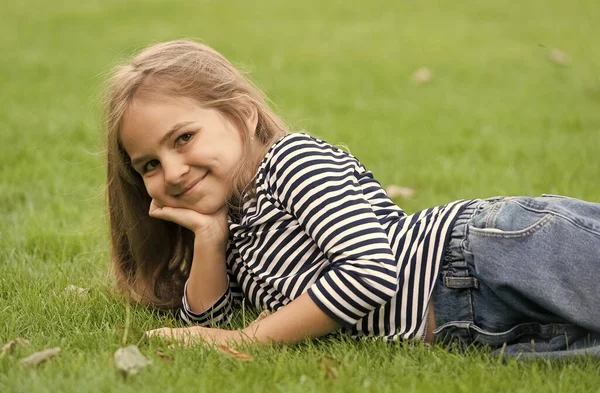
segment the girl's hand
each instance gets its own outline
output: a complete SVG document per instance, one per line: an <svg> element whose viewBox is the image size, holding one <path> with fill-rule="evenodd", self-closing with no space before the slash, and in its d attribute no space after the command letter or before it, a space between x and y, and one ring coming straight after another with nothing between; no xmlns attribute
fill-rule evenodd
<svg viewBox="0 0 600 393"><path fill-rule="evenodd" d="M149 214L151 217L168 221L175 223L194 232L197 241L201 240L204 243L225 245L227 241L229 233L227 218L228 209L226 204L213 214L205 214L199 213L191 209L181 208L177 208L160 205L153 199L150 206Z"/></svg>
<svg viewBox="0 0 600 393"><path fill-rule="evenodd" d="M202 327L198 326L183 328L173 328L167 327L146 331L145 334L148 337L158 337L170 341L179 342L186 346L190 346L195 344L202 343L210 345L217 345L238 344L244 341L250 341L249 337L245 337L242 331L238 330L228 330Z"/></svg>

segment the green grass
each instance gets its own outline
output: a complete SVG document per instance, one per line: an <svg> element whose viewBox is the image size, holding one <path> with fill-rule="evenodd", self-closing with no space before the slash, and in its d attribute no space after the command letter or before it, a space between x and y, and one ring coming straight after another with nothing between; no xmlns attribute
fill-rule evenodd
<svg viewBox="0 0 600 393"><path fill-rule="evenodd" d="M463 0L453 2L368 0L359 4L343 1L116 1L0 1L0 60L0 344L21 336L33 343L0 360L0 392L55 392L110 391L153 392L191 390L217 392L292 391L583 392L600 391L600 362L587 359L564 363L499 361L484 350L462 355L421 345L331 339L295 347L248 348L257 361L243 364L207 349L170 349L159 342L142 342L139 347L154 363L139 375L124 380L112 365L112 354L121 344L126 305L109 291L107 226L103 211L104 164L100 122L99 87L109 67L151 42L188 37L200 38L249 71L297 131L303 129L330 142L346 144L382 182L416 188L416 198L397 202L408 212L462 198L558 193L600 202L600 48L595 37L600 37L600 10L595 1L523 0L506 3ZM61 355L36 370L24 370L17 361L31 352L61 346ZM132 314L131 329L141 331L170 323L164 318L137 307ZM410 83L410 74L423 65L434 71L434 82L420 87ZM339 361L339 379L328 380L318 365L325 355ZM548 48L559 48L570 57L564 67L548 61ZM82 298L63 292L71 284L92 289ZM155 352L160 347L173 357L172 364L160 359ZM135 343L139 335L131 334L128 342Z"/></svg>

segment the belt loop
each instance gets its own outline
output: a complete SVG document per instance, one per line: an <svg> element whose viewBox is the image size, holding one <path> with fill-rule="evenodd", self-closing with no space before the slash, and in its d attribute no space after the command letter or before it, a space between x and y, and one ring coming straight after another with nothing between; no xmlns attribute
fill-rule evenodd
<svg viewBox="0 0 600 393"><path fill-rule="evenodd" d="M479 284L477 278L471 277L460 277L444 276L444 286L448 288L459 289L468 289L472 288L479 289Z"/></svg>

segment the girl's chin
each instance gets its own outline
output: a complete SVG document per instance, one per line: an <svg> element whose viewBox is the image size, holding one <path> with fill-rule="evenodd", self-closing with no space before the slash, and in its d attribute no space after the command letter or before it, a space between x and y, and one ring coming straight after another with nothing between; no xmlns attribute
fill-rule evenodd
<svg viewBox="0 0 600 393"><path fill-rule="evenodd" d="M208 201L203 201L203 203L198 203L189 207L190 209L195 211L201 214L209 215L217 212L225 204L221 203L222 204L216 203L211 203Z"/></svg>

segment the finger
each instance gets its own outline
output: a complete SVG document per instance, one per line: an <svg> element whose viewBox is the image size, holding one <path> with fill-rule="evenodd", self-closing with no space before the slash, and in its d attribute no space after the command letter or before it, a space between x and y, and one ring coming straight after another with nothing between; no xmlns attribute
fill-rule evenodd
<svg viewBox="0 0 600 393"><path fill-rule="evenodd" d="M150 211L149 215L154 218L170 221L176 223L180 225L186 226L185 222L186 212L181 209L174 208L165 206L166 207L158 207Z"/></svg>
<svg viewBox="0 0 600 393"><path fill-rule="evenodd" d="M149 212L149 215L154 218L165 219L163 218L165 215L165 207L160 207L156 205L152 204L151 204Z"/></svg>
<svg viewBox="0 0 600 393"><path fill-rule="evenodd" d="M198 329L190 328L175 328L165 327L163 328L155 329L144 332L147 337L155 337L172 342L178 342L186 346L190 346L199 343L205 342L204 337L202 337L202 331Z"/></svg>
<svg viewBox="0 0 600 393"><path fill-rule="evenodd" d="M145 335L149 337L159 336L160 334L160 330L162 329L154 329L145 332Z"/></svg>
<svg viewBox="0 0 600 393"><path fill-rule="evenodd" d="M173 336L173 329L171 328L158 328L160 329L155 329L144 332L147 337L170 338L174 337Z"/></svg>
<svg viewBox="0 0 600 393"><path fill-rule="evenodd" d="M149 210L152 211L164 207L164 205L158 202L154 199L152 199Z"/></svg>

